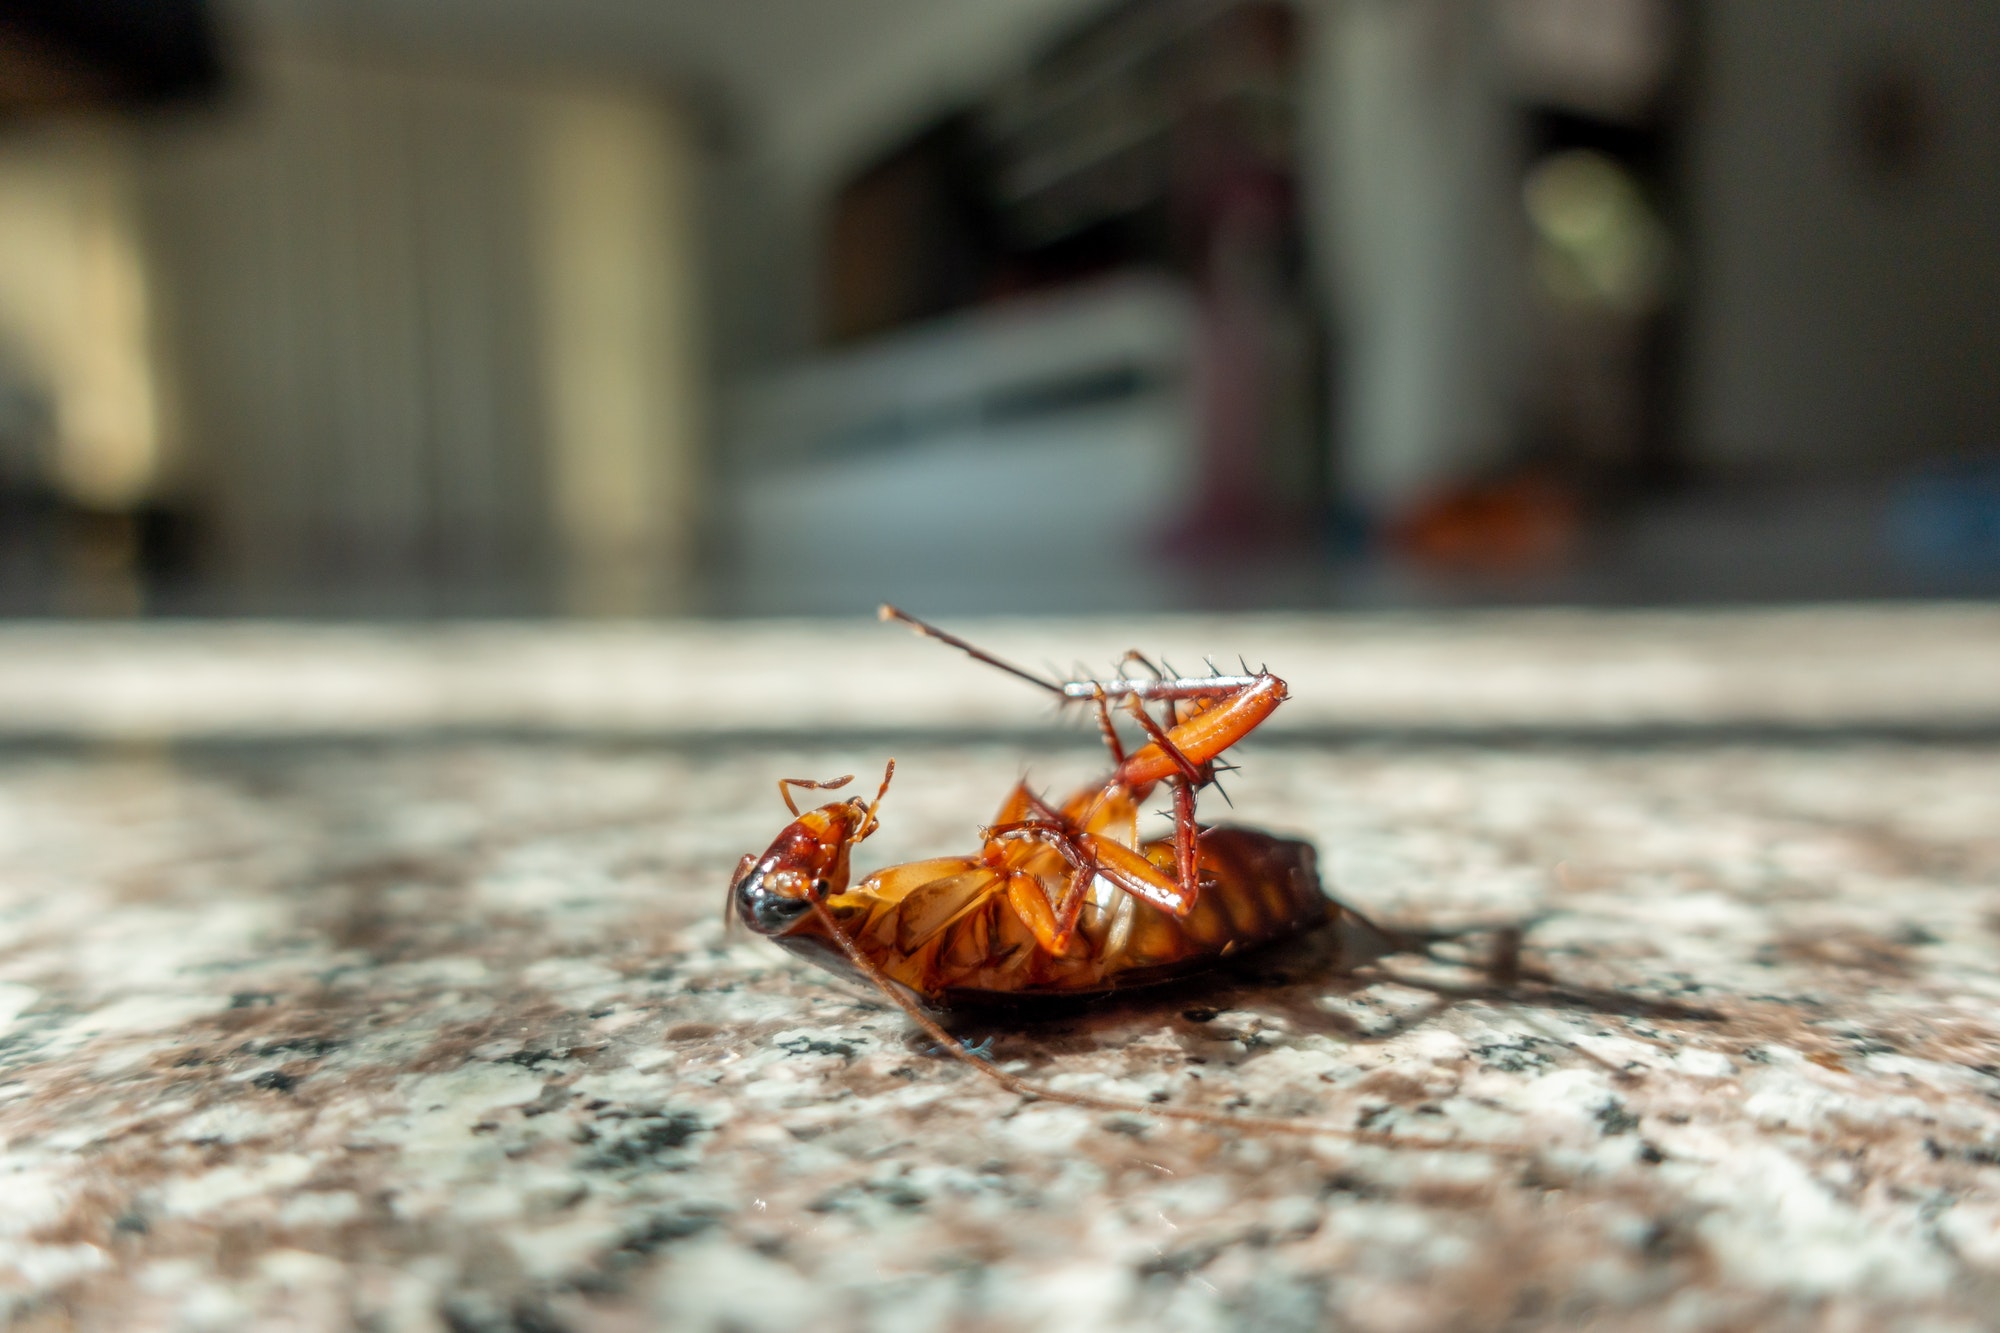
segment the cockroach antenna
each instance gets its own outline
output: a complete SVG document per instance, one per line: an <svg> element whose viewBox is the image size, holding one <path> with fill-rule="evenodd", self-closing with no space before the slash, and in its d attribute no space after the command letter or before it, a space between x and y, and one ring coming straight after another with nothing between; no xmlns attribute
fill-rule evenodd
<svg viewBox="0 0 2000 1333"><path fill-rule="evenodd" d="M878 619L885 621L899 621L911 627L914 632L953 646L971 657L1064 698L1068 697L1063 686L1054 680L1044 678L989 653L954 635L940 629L885 602L878 607Z"/></svg>

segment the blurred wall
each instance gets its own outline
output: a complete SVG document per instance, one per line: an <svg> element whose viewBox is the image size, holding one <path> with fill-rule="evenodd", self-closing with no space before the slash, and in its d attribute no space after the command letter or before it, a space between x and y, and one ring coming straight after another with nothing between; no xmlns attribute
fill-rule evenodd
<svg viewBox="0 0 2000 1333"><path fill-rule="evenodd" d="M565 608L589 614L686 607L692 598L703 483L707 402L699 267L699 156L687 119L649 97L546 88L532 95L531 222L536 244L531 267L540 277L540 371Z"/></svg>
<svg viewBox="0 0 2000 1333"><path fill-rule="evenodd" d="M159 383L152 354L150 293L146 279L132 145L125 136L97 127L71 126L16 133L0 149L0 381L10 396L19 396L0 431L0 481L31 485L43 480L72 504L113 510L143 501L157 484L163 467Z"/></svg>
<svg viewBox="0 0 2000 1333"><path fill-rule="evenodd" d="M846 176L938 116L983 95L1053 33L1113 4L1113 0L753 0L735 6L734 58L748 64L729 83L730 94L723 103L724 143L711 177L714 250L716 361L724 377L769 368L810 352L822 325L821 225L833 194Z"/></svg>
<svg viewBox="0 0 2000 1333"><path fill-rule="evenodd" d="M142 166L163 345L179 396L175 421L183 491L209 531L208 565L236 604L327 610L654 610L678 605L688 576L702 381L695 283L696 158L683 113L651 91L459 73L354 56L278 53L255 60L246 92L210 115L151 137Z"/></svg>
<svg viewBox="0 0 2000 1333"><path fill-rule="evenodd" d="M1520 328L1515 126L1499 93L1490 7L1451 0L1324 0L1306 8L1310 19L1305 85L1308 188L1318 266L1342 341L1336 468L1346 496L1370 509L1393 509L1446 480L1491 464L1511 442Z"/></svg>
<svg viewBox="0 0 2000 1333"><path fill-rule="evenodd" d="M1823 473L1870 468L1904 458L2000 447L2000 33L2000 6L1978 0L1765 0L1752 4L1714 0L1702 7L1690 178L1694 254L1686 432L1697 459L1715 469Z"/></svg>
<svg viewBox="0 0 2000 1333"><path fill-rule="evenodd" d="M0 549L0 604L16 610L61 602L7 591L42 579L77 524L128 582L174 563L144 554L155 529L199 554L193 596L155 608L345 612L641 611L699 605L703 558L725 548L726 475L754 432L709 410L811 365L822 320L823 223L845 187L887 152L1002 89L1115 15L1116 0L416 0L221 0L239 76L230 95L196 116L115 126L11 127L0 143L0 516L24 513L56 535L32 569ZM1629 412L1669 466L1624 473L1619 502L1661 499L1660 481L1761 472L1795 484L1993 447L2000 430L2000 258L2000 7L1988 0L1631 1L1670 15L1678 40L1645 168L1624 181L1662 237L1660 339L1636 339ZM1614 341L1579 320L1581 355L1549 356L1532 190L1549 100L1504 69L1508 11L1574 17L1622 7L1585 0L1291 0L1306 59L1295 86L1311 297L1294 293L1293 249L1269 269L1284 301L1331 326L1328 445L1343 501L1390 522L1429 496L1566 463L1579 494L1606 475L1536 416ZM1210 0L1144 0L1129 11L1150 22L1197 16ZM1578 413L1583 447L1618 432Z"/></svg>

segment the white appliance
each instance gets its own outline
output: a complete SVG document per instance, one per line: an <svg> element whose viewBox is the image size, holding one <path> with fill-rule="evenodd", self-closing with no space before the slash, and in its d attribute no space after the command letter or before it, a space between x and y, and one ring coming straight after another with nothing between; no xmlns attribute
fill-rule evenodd
<svg viewBox="0 0 2000 1333"><path fill-rule="evenodd" d="M1190 382L1197 321L1185 286L1165 277L1127 276L959 314L760 377L733 397L717 528L723 608L749 614L858 612L887 599L937 611L1146 609L1173 604L1173 580L1155 556L1160 533L1185 506L1195 473Z"/></svg>

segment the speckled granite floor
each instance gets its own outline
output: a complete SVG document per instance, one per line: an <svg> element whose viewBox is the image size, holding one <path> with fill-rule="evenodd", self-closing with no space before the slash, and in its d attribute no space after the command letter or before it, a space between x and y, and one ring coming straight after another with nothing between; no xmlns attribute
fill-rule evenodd
<svg viewBox="0 0 2000 1333"><path fill-rule="evenodd" d="M1344 967L1323 938L1247 960L1225 977L1032 1022L960 1021L1006 1067L1064 1088L1489 1144L1455 1152L1237 1132L1021 1100L938 1055L880 1000L719 926L728 870L783 823L774 777L875 769L886 744L427 741L0 750L0 1306L24 1329L848 1329L2000 1328L2000 744L1865 739L1477 745L1440 740L1333 744L1297 736L1253 749L1232 789L1240 816L1317 842L1332 890L1389 922L1448 926L1536 917L1527 957L1562 983L1492 994L1476 972L1387 958L1397 977ZM1082 745L909 742L870 863L958 849L1018 772L1061 788L1096 763Z"/></svg>

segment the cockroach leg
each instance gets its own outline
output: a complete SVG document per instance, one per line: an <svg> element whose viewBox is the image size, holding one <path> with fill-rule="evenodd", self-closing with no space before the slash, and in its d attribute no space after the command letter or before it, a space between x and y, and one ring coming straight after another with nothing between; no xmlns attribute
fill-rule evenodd
<svg viewBox="0 0 2000 1333"><path fill-rule="evenodd" d="M1061 956L1067 953L1082 907L1097 876L1097 866L1093 860L1082 862L1074 867L1061 899L1054 910L1055 928L1052 941L1047 946L1052 953Z"/></svg>
<svg viewBox="0 0 2000 1333"><path fill-rule="evenodd" d="M1158 869L1146 856L1113 840L1078 831L1067 823L1052 825L1038 820L991 826L982 832L987 839L1027 838L1043 842L1063 856L1073 869L1088 865L1094 876L1101 875L1107 882L1142 901L1182 918L1194 907L1196 895Z"/></svg>
<svg viewBox="0 0 2000 1333"><path fill-rule="evenodd" d="M1137 662L1157 684L1172 679L1164 669L1164 660L1157 662L1136 648L1126 648L1126 653L1118 659L1118 676L1125 677L1127 662ZM1168 727L1174 726L1174 700L1163 698L1160 702ZM1135 706L1139 699L1135 694L1132 700ZM1144 713L1144 709L1133 709L1138 713ZM1117 763L1124 763L1121 758Z"/></svg>
<svg viewBox="0 0 2000 1333"><path fill-rule="evenodd" d="M1185 782L1202 785L1210 776L1180 749L1166 730L1146 712L1135 695L1130 702L1130 709L1152 742L1159 747Z"/></svg>
<svg viewBox="0 0 2000 1333"><path fill-rule="evenodd" d="M1061 936L1056 918L1039 877L1020 872L1006 874L1004 896L1008 907L1029 930L1040 947L1058 957L1065 953L1067 941Z"/></svg>
<svg viewBox="0 0 2000 1333"><path fill-rule="evenodd" d="M1053 824L1063 825L1066 821L1064 816L1043 798L1030 791L1023 792L1029 805L1039 817Z"/></svg>
<svg viewBox="0 0 2000 1333"><path fill-rule="evenodd" d="M1111 719L1108 698L1101 686L1091 697L1101 734L1112 756L1114 767L1123 766L1127 756L1122 740L1118 735Z"/></svg>
<svg viewBox="0 0 2000 1333"><path fill-rule="evenodd" d="M878 609L880 619L903 622L916 632L956 648L971 657L1060 696L1065 702L1089 702L1096 711L1099 727L1116 765L1114 782L1140 792L1178 771L1197 789L1213 780L1206 765L1258 726L1288 696L1284 682L1262 671L1237 677L1181 678L1169 662L1152 660L1134 648L1113 669L1121 674L1110 680L1079 679L1060 682L1027 670L888 604ZM1110 703L1124 700L1155 743L1134 754L1127 754L1110 717ZM1160 702L1166 721L1156 723L1147 707L1152 701ZM1147 675L1125 675L1127 663L1136 663ZM1178 741L1167 740L1163 733L1177 733Z"/></svg>
<svg viewBox="0 0 2000 1333"><path fill-rule="evenodd" d="M1033 792L1024 792L1039 821L1045 821L1049 830L1041 836L1071 862L1072 872L1054 908L1045 933L1035 907L1036 900L1046 905L1046 898L1037 881L1032 897L1025 904L1013 901L1010 884L1010 903L1044 948L1059 957L1067 953L1080 912L1099 868L1075 826L1062 814ZM998 836L1040 825L1034 820L1001 830ZM997 836L990 828L987 837Z"/></svg>
<svg viewBox="0 0 2000 1333"><path fill-rule="evenodd" d="M1174 803L1174 834L1176 870L1182 891L1191 904L1199 892L1195 813L1195 791L1198 786L1213 780L1212 768L1199 767L1181 751L1166 731L1146 714L1135 698L1132 710L1150 738L1168 757L1178 771L1178 779L1170 779Z"/></svg>
<svg viewBox="0 0 2000 1333"><path fill-rule="evenodd" d="M1194 793L1193 787L1184 779L1172 784L1174 803L1174 842L1177 874L1183 889L1191 903L1199 892Z"/></svg>
<svg viewBox="0 0 2000 1333"><path fill-rule="evenodd" d="M1091 883L1100 875L1110 884L1138 899L1181 918L1193 908L1195 897L1174 879L1165 875L1143 855L1117 842L1079 831L1066 821L1051 823L1038 819L991 826L981 831L987 841L1021 838L1042 842L1060 854L1073 870L1057 908L1063 947L1050 950L1060 956L1067 951L1069 935ZM1033 921L1017 911L1032 930Z"/></svg>
<svg viewBox="0 0 2000 1333"><path fill-rule="evenodd" d="M844 787L853 780L853 773L835 779L822 781L803 779L782 778L778 779L778 788L784 802L794 817L798 817L801 813L793 800L790 789L795 788L807 790L836 790Z"/></svg>
<svg viewBox="0 0 2000 1333"><path fill-rule="evenodd" d="M1122 676L1126 664L1135 662L1146 670L1156 681L1168 679L1167 675L1140 650L1133 648L1126 651L1117 664L1117 668Z"/></svg>

